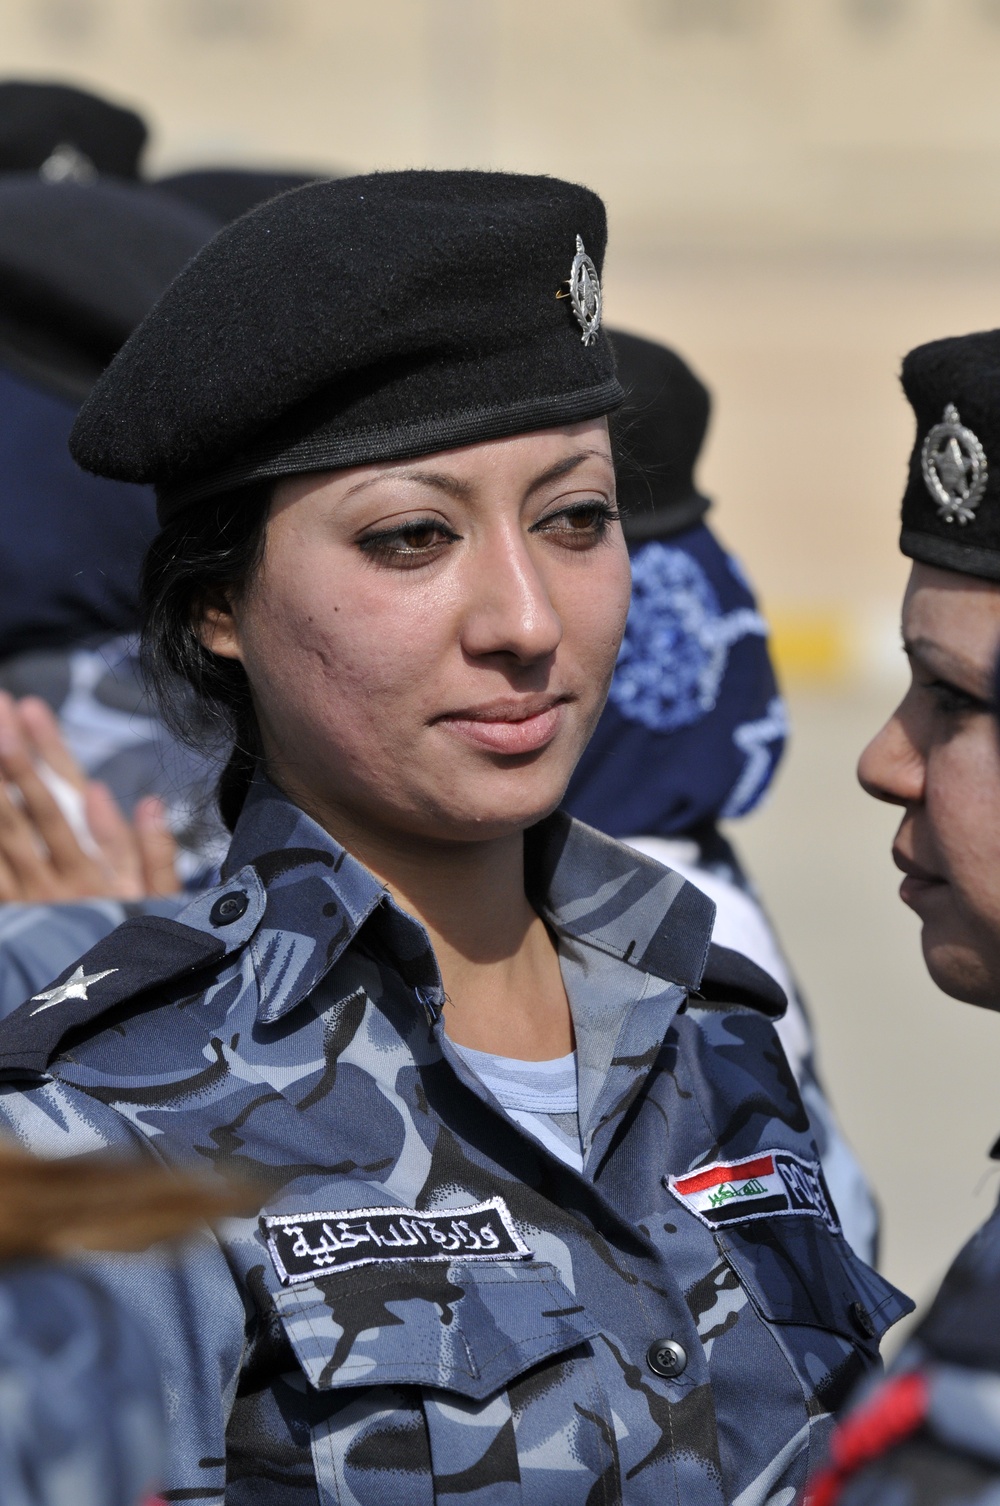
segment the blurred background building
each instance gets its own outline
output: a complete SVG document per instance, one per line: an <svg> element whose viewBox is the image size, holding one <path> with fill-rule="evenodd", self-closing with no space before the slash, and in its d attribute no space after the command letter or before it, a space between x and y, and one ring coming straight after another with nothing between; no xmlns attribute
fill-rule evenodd
<svg viewBox="0 0 1000 1506"><path fill-rule="evenodd" d="M146 170L158 174L204 163L355 169L472 165L550 172L590 183L610 204L612 235L605 283L609 319L678 346L714 390L717 411L701 483L719 501L714 521L762 588L792 701L793 747L771 806L739 833L819 1020L823 1067L846 1125L880 1192L886 1212L885 1271L919 1295L996 1198L997 1170L984 1153L1000 1128L1000 1020L937 996L920 964L915 921L899 906L887 847L895 822L854 789L853 761L903 680L896 624L905 568L896 550L897 510L912 433L895 377L904 350L926 339L1000 324L1000 0L365 0L0 0L0 75L74 80L139 108L153 128Z"/></svg>

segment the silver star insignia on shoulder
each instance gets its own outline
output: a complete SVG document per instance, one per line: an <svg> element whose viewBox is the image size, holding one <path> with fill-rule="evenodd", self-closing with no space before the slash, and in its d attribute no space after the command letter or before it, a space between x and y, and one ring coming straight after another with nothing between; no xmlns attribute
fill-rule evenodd
<svg viewBox="0 0 1000 1506"><path fill-rule="evenodd" d="M961 527L975 520L975 511L985 492L988 478L987 458L983 446L975 433L961 423L957 408L951 403L945 407L942 421L931 428L924 441L921 453L921 465L924 482L938 509L938 516L948 523L958 522Z"/></svg>
<svg viewBox="0 0 1000 1506"><path fill-rule="evenodd" d="M582 339L587 346L593 342L601 325L602 315L602 290L595 264L586 252L582 238L578 235L576 239L576 254L572 264L569 282L570 299L574 314L583 331Z"/></svg>
<svg viewBox="0 0 1000 1506"><path fill-rule="evenodd" d="M119 970L113 968L85 976L82 966L77 968L70 978L60 985L31 997L30 1002L38 1002L40 1007L30 1012L34 1015L64 1002L77 999L86 1001L88 997L87 988Z"/></svg>

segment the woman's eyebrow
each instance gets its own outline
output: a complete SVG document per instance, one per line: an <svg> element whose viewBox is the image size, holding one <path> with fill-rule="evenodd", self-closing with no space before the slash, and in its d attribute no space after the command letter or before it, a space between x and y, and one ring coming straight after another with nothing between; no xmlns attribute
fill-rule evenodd
<svg viewBox="0 0 1000 1506"><path fill-rule="evenodd" d="M343 494L343 501L392 475L394 479L416 483L434 488L463 501L467 501L473 496L474 486L470 482L446 473L415 470L407 471L381 472L358 481ZM604 461L610 469L612 462L607 452L599 449L589 448L565 457L548 468L531 482L527 490L527 495L531 495L546 485L567 475L589 458L597 458Z"/></svg>
<svg viewBox="0 0 1000 1506"><path fill-rule="evenodd" d="M605 461L610 470L612 464L611 459L607 452L599 449L589 448L577 452L554 464L534 480L529 487L527 494L530 495L553 481L560 479L574 470L588 458L597 458Z"/></svg>
<svg viewBox="0 0 1000 1506"><path fill-rule="evenodd" d="M391 478L397 481L413 482L434 488L462 500L467 500L472 496L473 488L471 484L461 479L447 474L423 471L383 471L374 476L367 477L354 484L343 495L343 501L372 486Z"/></svg>

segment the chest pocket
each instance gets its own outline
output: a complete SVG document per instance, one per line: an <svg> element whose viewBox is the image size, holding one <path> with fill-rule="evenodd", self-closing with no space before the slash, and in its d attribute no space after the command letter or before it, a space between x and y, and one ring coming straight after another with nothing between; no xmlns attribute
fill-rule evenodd
<svg viewBox="0 0 1000 1506"><path fill-rule="evenodd" d="M598 1332L550 1264L541 1262L408 1264L400 1261L365 1266L278 1291L273 1295L288 1338L322 1415L310 1432L320 1506L385 1506L424 1506L472 1494L502 1506L543 1506L552 1499L585 1500L614 1465L612 1418L594 1372L594 1357L586 1341Z"/></svg>
<svg viewBox="0 0 1000 1506"><path fill-rule="evenodd" d="M826 1330L873 1351L889 1327L915 1308L912 1301L858 1258L843 1239L832 1234L818 1218L785 1216L716 1234L718 1245L760 1314L771 1323Z"/></svg>
<svg viewBox="0 0 1000 1506"><path fill-rule="evenodd" d="M479 1401L509 1384L517 1376L547 1358L580 1345L598 1332L550 1264L429 1264L418 1267L397 1263L369 1266L278 1291L274 1296L286 1333L309 1383L318 1390L365 1386L415 1386L435 1388Z"/></svg>

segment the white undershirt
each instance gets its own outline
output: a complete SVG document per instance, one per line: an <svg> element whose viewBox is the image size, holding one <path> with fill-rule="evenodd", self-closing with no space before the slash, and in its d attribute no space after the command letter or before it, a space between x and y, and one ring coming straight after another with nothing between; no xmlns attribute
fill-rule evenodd
<svg viewBox="0 0 1000 1506"><path fill-rule="evenodd" d="M452 1042L464 1061L507 1112L509 1116L559 1159L577 1171L584 1167L579 1128L576 1053L572 1052L560 1058L542 1061L529 1061L487 1053Z"/></svg>

